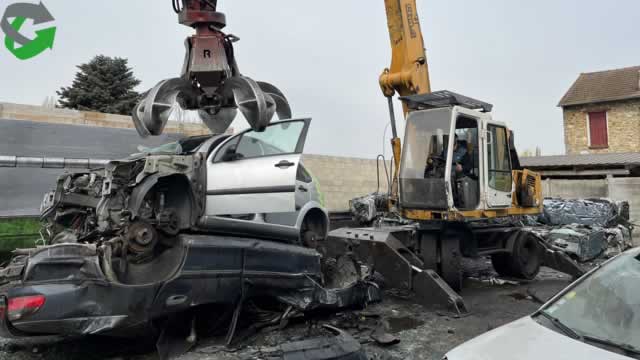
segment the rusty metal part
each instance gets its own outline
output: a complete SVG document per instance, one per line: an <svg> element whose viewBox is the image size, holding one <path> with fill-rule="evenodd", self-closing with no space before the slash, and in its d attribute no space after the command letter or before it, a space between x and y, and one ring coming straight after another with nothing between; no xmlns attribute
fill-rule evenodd
<svg viewBox="0 0 640 360"><path fill-rule="evenodd" d="M129 248L133 253L139 254L143 254L153 250L158 241L158 235L156 230L151 224L143 222L136 222L130 226L127 233L127 237Z"/></svg>
<svg viewBox="0 0 640 360"><path fill-rule="evenodd" d="M182 7L178 8L178 0L174 0L174 8L179 16L179 23L183 25L193 27L199 24L214 24L219 28L226 26L226 18L225 14L216 11L217 5L217 0L199 1L201 0L180 0Z"/></svg>
<svg viewBox="0 0 640 360"><path fill-rule="evenodd" d="M170 209L166 209L162 213L158 215L158 229L165 233L168 235L176 236L179 233L180 227L179 219L174 210Z"/></svg>

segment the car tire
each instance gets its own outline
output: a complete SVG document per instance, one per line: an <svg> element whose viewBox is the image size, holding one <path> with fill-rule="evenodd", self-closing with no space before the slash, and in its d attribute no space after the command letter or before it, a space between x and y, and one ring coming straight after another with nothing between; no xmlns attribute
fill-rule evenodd
<svg viewBox="0 0 640 360"><path fill-rule="evenodd" d="M302 246L314 249L317 248L318 242L318 241L320 237L314 230L308 230L303 233L302 238Z"/></svg>
<svg viewBox="0 0 640 360"><path fill-rule="evenodd" d="M311 248L317 248L318 244L324 240L328 232L326 221L322 219L318 216L313 214L308 214L303 221L300 232L300 245Z"/></svg>

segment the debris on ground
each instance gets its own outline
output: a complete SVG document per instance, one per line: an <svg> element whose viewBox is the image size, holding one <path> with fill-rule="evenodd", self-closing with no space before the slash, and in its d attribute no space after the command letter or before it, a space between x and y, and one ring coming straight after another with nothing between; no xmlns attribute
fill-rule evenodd
<svg viewBox="0 0 640 360"><path fill-rule="evenodd" d="M286 360L367 360L367 356L360 343L347 333L340 329L331 326L325 325L325 329L332 332L334 336L332 337L327 336L285 343L272 347L263 347L249 353L247 358L255 359Z"/></svg>
<svg viewBox="0 0 640 360"><path fill-rule="evenodd" d="M508 280L495 277L490 277L492 278L478 279L477 280L487 284L500 286L507 285L518 285L521 283L520 282L512 280ZM476 278L471 277L470 279L476 279Z"/></svg>

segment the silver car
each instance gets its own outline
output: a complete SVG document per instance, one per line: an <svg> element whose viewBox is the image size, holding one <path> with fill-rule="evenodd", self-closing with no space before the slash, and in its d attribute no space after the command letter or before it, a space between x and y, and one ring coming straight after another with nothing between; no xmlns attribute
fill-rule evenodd
<svg viewBox="0 0 640 360"><path fill-rule="evenodd" d="M319 239L326 237L329 226L329 218L317 183L301 162L302 154L310 119L274 122L262 132L247 130L233 136L223 135L191 137L153 149L147 149L124 160L112 161L104 168L89 172L69 174L60 178L55 191L46 195L42 207L43 218L47 221L46 232L46 243L90 242L109 237L118 237L134 251L147 253L159 242L166 242L179 233L187 232L228 234L256 237L311 246Z"/></svg>
<svg viewBox="0 0 640 360"><path fill-rule="evenodd" d="M449 352L444 359L450 360L505 360L518 359L553 360L557 359L610 360L640 359L640 267L640 249L634 249L618 256L593 270L562 291L532 315L493 330L463 344Z"/></svg>

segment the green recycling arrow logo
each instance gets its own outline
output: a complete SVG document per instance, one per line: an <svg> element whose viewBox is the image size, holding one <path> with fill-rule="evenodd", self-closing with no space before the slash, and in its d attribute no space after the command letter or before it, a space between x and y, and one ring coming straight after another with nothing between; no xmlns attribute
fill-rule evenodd
<svg viewBox="0 0 640 360"><path fill-rule="evenodd" d="M54 21L54 18L41 1L39 4L23 3L16 3L8 6L0 22L0 27L5 34L5 46L16 57L21 60L28 60L42 53L47 49L52 49L54 42L57 27L51 27L36 31L36 38L30 39L21 34L20 31L27 19L32 19L34 25L37 25ZM12 22L8 22L10 18L14 18Z"/></svg>

